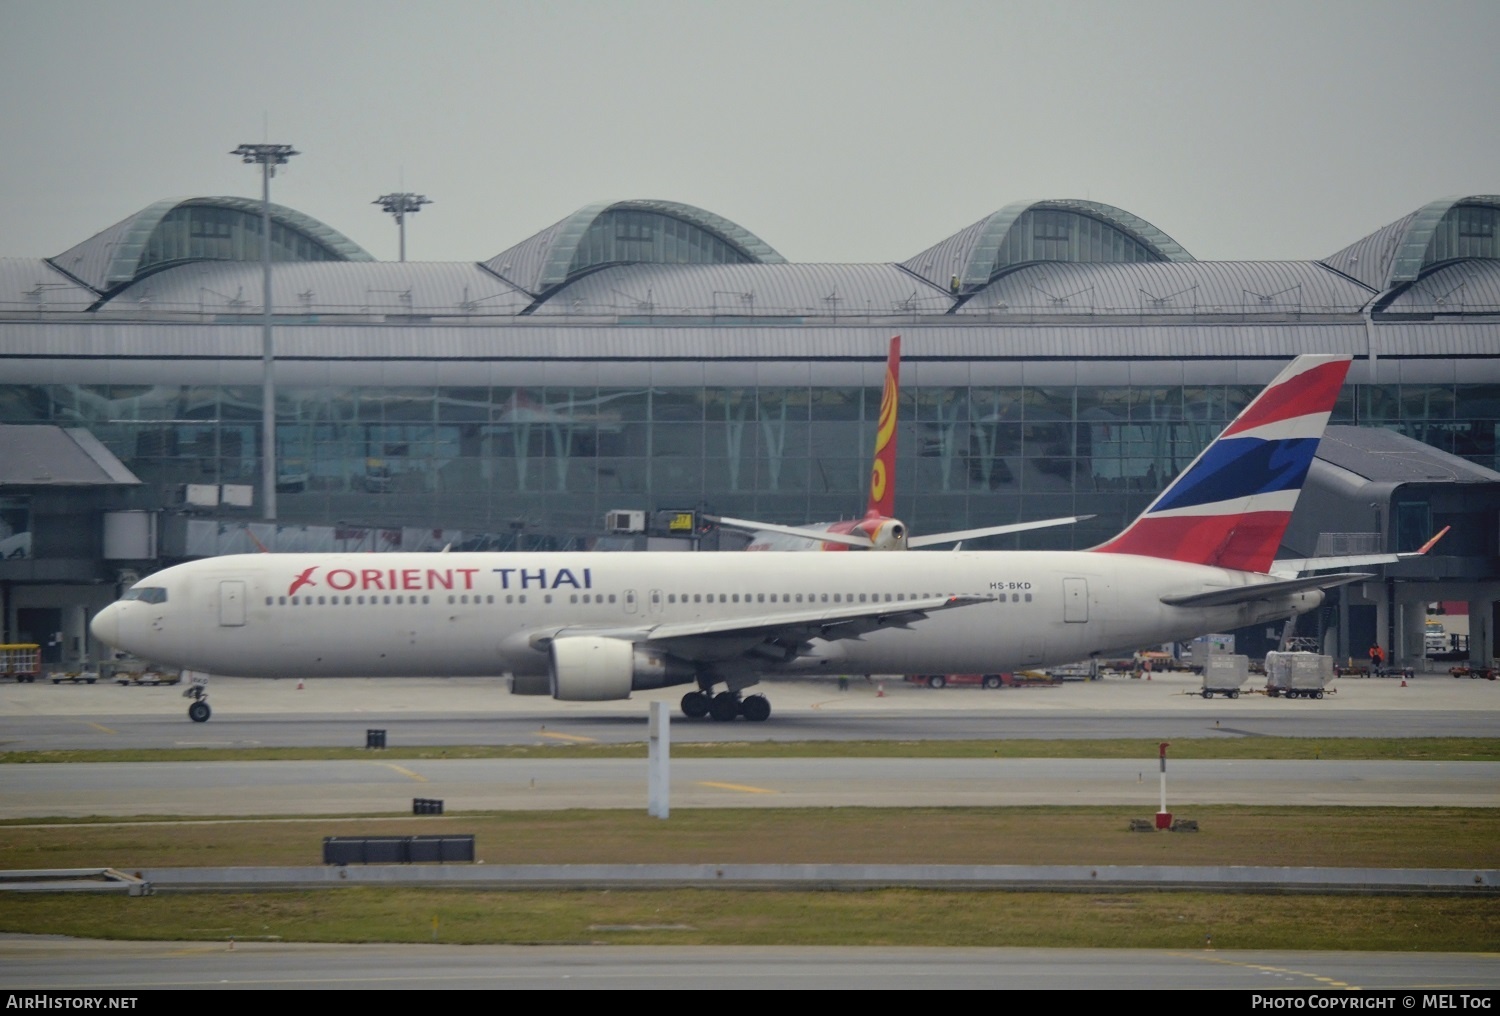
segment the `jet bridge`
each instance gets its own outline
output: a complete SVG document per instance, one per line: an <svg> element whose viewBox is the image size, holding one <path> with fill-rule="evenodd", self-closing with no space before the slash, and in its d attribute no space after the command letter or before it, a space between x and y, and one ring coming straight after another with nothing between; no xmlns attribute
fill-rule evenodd
<svg viewBox="0 0 1500 1016"><path fill-rule="evenodd" d="M1370 568L1378 577L1333 592L1316 618L1324 649L1337 659L1363 659L1370 645L1381 644L1394 666L1419 668L1425 660L1425 626L1428 604L1447 600L1468 603L1471 664L1488 667L1493 658L1497 602L1500 598L1500 474L1389 429L1331 425L1324 435L1279 557L1310 557L1415 551L1446 525L1452 528L1428 555Z"/></svg>

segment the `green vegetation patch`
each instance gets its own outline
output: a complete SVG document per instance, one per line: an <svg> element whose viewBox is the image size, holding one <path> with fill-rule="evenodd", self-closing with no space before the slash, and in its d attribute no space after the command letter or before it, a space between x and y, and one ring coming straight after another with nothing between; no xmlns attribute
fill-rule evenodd
<svg viewBox="0 0 1500 1016"><path fill-rule="evenodd" d="M109 939L370 943L732 945L985 946L1423 951L1490 951L1500 948L1500 910L1491 899L1452 897L1275 896L1189 892L1065 893L894 889L810 892L693 890L615 891L588 890L500 891L350 888L317 892L181 893L144 897L9 894L0 898L0 931Z"/></svg>
<svg viewBox="0 0 1500 1016"><path fill-rule="evenodd" d="M1492 868L1500 864L1500 809L1247 806L1216 805L1181 808L1177 816L1198 821L1198 833L1130 832L1130 819L1150 817L1150 808L1120 807L678 809L664 822L635 809L455 813L426 817L120 821L5 823L0 841L0 869L112 867L127 871L157 867L320 865L324 836L474 834L477 858L492 864L683 863L1264 865L1441 868Z"/></svg>

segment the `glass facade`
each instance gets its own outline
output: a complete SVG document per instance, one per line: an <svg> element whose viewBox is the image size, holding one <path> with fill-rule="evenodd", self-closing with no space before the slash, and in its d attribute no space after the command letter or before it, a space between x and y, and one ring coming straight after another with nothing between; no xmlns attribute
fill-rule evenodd
<svg viewBox="0 0 1500 1016"><path fill-rule="evenodd" d="M862 513L881 389L801 384L436 387L391 376L367 385L278 385L278 510L283 523L444 528L471 534L525 532L568 538L598 537L607 510L703 507L719 513L793 524L853 517ZM1257 393L1259 385L928 387L903 389L898 438L897 513L919 533L1073 514L1096 514L1090 522L1003 538L989 546L1081 549L1115 534ZM170 507L185 484L260 484L260 388L249 384L0 385L0 423L46 423L87 428L143 480L131 508ZM1490 468L1499 468L1500 385L1406 384L1346 388L1332 422L1387 427Z"/></svg>
<svg viewBox="0 0 1500 1016"><path fill-rule="evenodd" d="M165 215L153 231L142 251L137 271L185 260L232 260L256 262L261 260L262 222L261 216L230 208L195 205L180 205ZM317 240L273 220L271 224L271 252L273 261L311 261L346 260L344 256L330 250Z"/></svg>
<svg viewBox="0 0 1500 1016"><path fill-rule="evenodd" d="M1496 239L1497 225L1500 225L1500 208L1460 205L1443 218L1433 233L1424 257L1424 266L1460 258L1500 258L1500 248Z"/></svg>
<svg viewBox="0 0 1500 1016"><path fill-rule="evenodd" d="M579 271L602 264L617 263L700 264L705 263L752 263L755 259L713 233L675 217L649 211L616 209L604 212L595 219L581 238L568 270L570 276Z"/></svg>
<svg viewBox="0 0 1500 1016"><path fill-rule="evenodd" d="M1033 209L1022 213L1008 231L998 253L997 265L1014 265L1032 261L1106 262L1144 262L1161 261L1162 257L1127 233L1096 218L1074 212L1051 209Z"/></svg>

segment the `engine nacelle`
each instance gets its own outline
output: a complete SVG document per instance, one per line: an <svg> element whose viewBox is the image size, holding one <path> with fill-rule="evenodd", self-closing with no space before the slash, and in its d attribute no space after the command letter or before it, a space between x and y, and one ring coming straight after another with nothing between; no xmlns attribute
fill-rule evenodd
<svg viewBox="0 0 1500 1016"><path fill-rule="evenodd" d="M696 679L696 670L692 664L652 649L637 646L626 640L591 636L571 636L555 639L549 646L549 679L552 697L566 701L602 701L628 698L631 691L652 689L691 682Z"/></svg>
<svg viewBox="0 0 1500 1016"><path fill-rule="evenodd" d="M907 550L907 528L899 519L886 519L876 524L865 522L858 527L870 538L873 550Z"/></svg>

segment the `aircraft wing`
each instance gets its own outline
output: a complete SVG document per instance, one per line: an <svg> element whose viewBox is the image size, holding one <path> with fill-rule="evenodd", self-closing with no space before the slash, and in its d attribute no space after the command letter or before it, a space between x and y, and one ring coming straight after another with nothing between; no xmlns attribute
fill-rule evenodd
<svg viewBox="0 0 1500 1016"><path fill-rule="evenodd" d="M897 602L808 609L735 618L676 622L624 627L575 627L534 634L530 641L534 647L541 648L554 639L585 635L618 638L653 646L694 660L722 659L752 651L765 655L769 653L790 659L810 639L830 641L857 637L882 628L906 628L936 611L994 601L994 596L979 594L924 597Z"/></svg>
<svg viewBox="0 0 1500 1016"><path fill-rule="evenodd" d="M1187 594L1160 597L1161 602L1171 606L1197 607L1224 606L1276 598L1311 589L1325 589L1372 577L1372 573L1341 573L1249 583L1244 585Z"/></svg>
<svg viewBox="0 0 1500 1016"><path fill-rule="evenodd" d="M1307 572L1337 568L1359 567L1378 564L1387 564L1422 556L1428 553L1449 530L1452 526L1446 526L1415 552L1384 554L1350 555L1299 559L1280 559L1272 562L1271 575L1293 577Z"/></svg>
<svg viewBox="0 0 1500 1016"><path fill-rule="evenodd" d="M907 544L909 548L915 548L1019 532L1054 526L1072 524L1092 518L1094 515L1082 515L959 531L952 531L922 536L908 537Z"/></svg>
<svg viewBox="0 0 1500 1016"><path fill-rule="evenodd" d="M867 536L860 534L849 534L833 533L822 530L779 525L705 514L701 516L720 526L752 532L769 532L825 542L839 543L858 548L867 549L873 545Z"/></svg>

